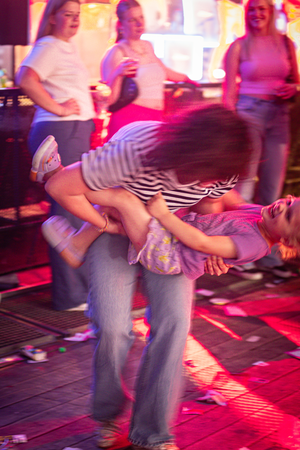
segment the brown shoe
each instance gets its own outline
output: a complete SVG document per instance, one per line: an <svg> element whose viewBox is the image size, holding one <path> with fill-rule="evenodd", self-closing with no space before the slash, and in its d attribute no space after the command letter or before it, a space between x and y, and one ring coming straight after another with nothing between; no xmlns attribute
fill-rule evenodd
<svg viewBox="0 0 300 450"><path fill-rule="evenodd" d="M119 438L120 438L121 434L119 426L115 421L111 420L112 421L107 421L102 423L99 428L98 431L97 445L101 448L108 448L113 446Z"/></svg>
<svg viewBox="0 0 300 450"><path fill-rule="evenodd" d="M173 442L167 442L165 443L164 443L154 447L142 446L134 445L133 443L132 448L134 450L180 450L178 446Z"/></svg>

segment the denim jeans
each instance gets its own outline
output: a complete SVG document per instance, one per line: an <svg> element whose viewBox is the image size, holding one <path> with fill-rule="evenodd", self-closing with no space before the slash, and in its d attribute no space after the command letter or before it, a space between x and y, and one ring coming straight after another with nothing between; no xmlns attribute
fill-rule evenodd
<svg viewBox="0 0 300 450"><path fill-rule="evenodd" d="M248 124L253 147L253 151L246 179L239 182L236 188L247 202L253 202L264 205L270 204L277 200L281 194L285 178L287 161L290 143L289 112L288 103L277 100L265 100L245 95L240 95L237 104L237 111L240 116L245 119ZM259 178L255 195L255 176Z"/></svg>
<svg viewBox="0 0 300 450"><path fill-rule="evenodd" d="M58 145L58 149L64 166L71 164L80 160L83 153L89 151L90 147L90 137L94 127L93 120L81 121L57 121L39 122L33 126L30 132L28 141L30 150L33 155L42 141L50 134L54 136ZM49 251L52 274L52 302L55 310L64 310L75 307L87 301L88 292L89 288L88 283L88 262L85 262L79 269L74 269L67 264L60 256L55 249L50 247ZM81 227L82 221L68 212L61 206L52 199L48 199L51 203L51 211L50 215L61 215L68 219L72 226L77 229Z"/></svg>
<svg viewBox="0 0 300 450"><path fill-rule="evenodd" d="M151 308L151 337L142 355L136 387L136 396L132 416L129 438L134 444L153 446L171 440L170 426L180 393L182 378L182 366L183 354L190 323L194 283L181 274L177 275L161 275L152 273L142 268L142 278L143 286ZM125 394L122 384L122 370L125 364L127 355L134 338L132 331L131 310L132 298L135 290L137 274L141 268L139 264L130 266L127 261L128 239L123 236L104 234L94 242L90 249L90 275L89 316L94 326L98 341L94 352L93 403L93 417L100 422L115 418L121 413L124 406Z"/></svg>

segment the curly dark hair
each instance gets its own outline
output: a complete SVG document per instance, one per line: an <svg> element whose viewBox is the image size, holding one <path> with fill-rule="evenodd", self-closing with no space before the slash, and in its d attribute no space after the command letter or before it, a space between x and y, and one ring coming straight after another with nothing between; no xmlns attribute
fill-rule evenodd
<svg viewBox="0 0 300 450"><path fill-rule="evenodd" d="M187 173L195 176L195 180L199 179L203 181L224 180L234 175L243 175L249 162L251 148L247 125L236 113L219 104L207 104L203 106L186 110L179 114L172 117L168 122L161 125L158 132L158 145L146 157L145 163L160 170L176 169L178 173Z"/></svg>

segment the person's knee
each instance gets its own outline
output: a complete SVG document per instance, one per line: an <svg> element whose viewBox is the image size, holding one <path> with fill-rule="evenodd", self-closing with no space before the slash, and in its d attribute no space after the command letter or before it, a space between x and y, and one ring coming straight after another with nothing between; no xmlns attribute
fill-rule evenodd
<svg viewBox="0 0 300 450"><path fill-rule="evenodd" d="M160 319L157 324L161 334L165 334L169 339L173 336L176 341L181 339L185 340L187 336L190 329L190 315L186 314L182 311L171 311L165 315L161 321ZM154 326L155 329L155 323L151 322Z"/></svg>

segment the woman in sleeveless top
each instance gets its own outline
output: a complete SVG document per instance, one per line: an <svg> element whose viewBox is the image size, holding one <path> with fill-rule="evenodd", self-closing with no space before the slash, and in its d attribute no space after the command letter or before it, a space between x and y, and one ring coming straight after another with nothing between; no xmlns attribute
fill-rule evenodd
<svg viewBox="0 0 300 450"><path fill-rule="evenodd" d="M118 3L116 11L118 19L117 28L118 33L115 45L108 50L101 63L101 70L102 80L108 84L112 90L112 94L109 99L108 103L112 104L116 102L120 94L122 80L124 76L128 76L133 77L138 87L138 96L132 103L120 109L112 114L108 128L108 139L123 126L135 121L144 120L156 120L160 121L163 119L164 99L164 87L163 82L166 80L177 82L186 82L198 85L186 75L181 73L176 72L165 66L155 54L151 43L140 39L144 31L144 18L142 9L139 3L135 0L122 0Z"/></svg>
<svg viewBox="0 0 300 450"><path fill-rule="evenodd" d="M241 194L247 202L253 202L255 182L254 178L258 175L257 195L255 199L256 203L264 205L271 203L279 198L283 185L290 140L289 129L289 117L288 100L297 93L297 84L299 80L295 50L292 41L286 36L279 33L275 27L275 12L272 0L249 0L245 9L246 34L237 40L230 46L225 60L226 78L224 90L224 101L226 106L237 111L249 124L255 150L253 154L253 160L249 167L248 178L240 183L239 188ZM238 90L237 79L238 75L241 80Z"/></svg>
<svg viewBox="0 0 300 450"><path fill-rule="evenodd" d="M275 12L272 0L249 0L245 8L245 18L246 34L232 43L225 58L226 79L224 85L224 104L231 109L236 109L237 113L248 122L253 146L252 160L249 165L247 177L239 182L236 188L245 200L249 203L255 203L266 205L276 201L281 195L285 177L290 143L290 131L289 100L298 93L299 78L295 50L293 43L288 37L278 32L275 27ZM258 266L273 271L278 266L282 267L282 261L275 254L260 260Z"/></svg>

